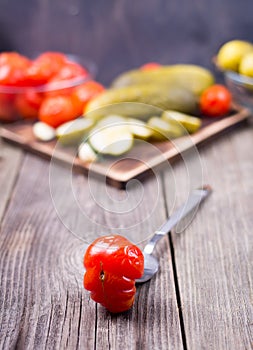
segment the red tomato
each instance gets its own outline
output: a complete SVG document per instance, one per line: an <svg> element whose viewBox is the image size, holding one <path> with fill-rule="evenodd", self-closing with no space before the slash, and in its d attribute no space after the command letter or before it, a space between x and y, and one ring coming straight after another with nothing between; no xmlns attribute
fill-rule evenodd
<svg viewBox="0 0 253 350"><path fill-rule="evenodd" d="M42 121L55 128L59 126L64 123L74 119L78 116L78 106L76 103L76 101L69 96L54 96L52 97L48 97L44 99L39 110L39 117L40 121Z"/></svg>
<svg viewBox="0 0 253 350"><path fill-rule="evenodd" d="M54 75L58 73L58 72L66 62L68 58L64 54L57 52L45 52L37 57L32 63L30 67L26 70L26 77L30 84L35 86L44 84L48 82Z"/></svg>
<svg viewBox="0 0 253 350"><path fill-rule="evenodd" d="M43 98L43 97L42 93L40 93L36 92L33 88L28 89L26 92L21 94L17 94L16 100L15 102L15 106L18 112L23 118L28 119L36 119L38 116L39 109L41 105Z"/></svg>
<svg viewBox="0 0 253 350"><path fill-rule="evenodd" d="M28 68L31 64L30 60L29 60L25 57L15 52L6 52L0 54L0 85L18 86L22 86L26 85L26 75L25 73Z"/></svg>
<svg viewBox="0 0 253 350"><path fill-rule="evenodd" d="M141 66L140 69L143 70L153 70L157 69L161 67L161 64L154 62L151 62L147 63Z"/></svg>
<svg viewBox="0 0 253 350"><path fill-rule="evenodd" d="M81 85L76 87L72 95L76 97L76 98L79 103L79 114L81 115L84 111L86 105L91 99L99 94L105 90L103 86L95 81L89 81Z"/></svg>
<svg viewBox="0 0 253 350"><path fill-rule="evenodd" d="M200 98L200 109L203 114L207 116L213 117L217 117L222 116L228 113L230 109L232 99L231 94L227 88L225 86L216 84L210 87L205 90L202 94Z"/></svg>
<svg viewBox="0 0 253 350"><path fill-rule="evenodd" d="M18 119L18 116L15 110L14 105L13 98L15 98L14 94L9 96L9 95L4 94L0 93L0 121L6 122L10 122L14 121Z"/></svg>
<svg viewBox="0 0 253 350"><path fill-rule="evenodd" d="M88 76L88 74L87 70L77 63L73 62L66 62L61 68L49 81L47 85L48 91L46 94L47 96L66 95L71 95L74 90L74 87L68 87L70 86L69 82L66 82L64 87L64 81L67 81L72 79L77 78L83 79Z"/></svg>
<svg viewBox="0 0 253 350"><path fill-rule="evenodd" d="M75 62L69 62L66 62L61 68L50 81L50 83L55 82L72 79L78 77L84 77L88 76L88 73L86 69L84 68L79 64Z"/></svg>
<svg viewBox="0 0 253 350"><path fill-rule="evenodd" d="M139 278L142 276L144 269L144 258L140 249L125 238L118 235L111 235L109 236L102 236L95 240L88 248L84 257L84 267L86 268L86 272L84 276L84 288L90 291L91 298L96 302L101 304L111 312L114 313L122 312L128 310L133 304L136 290L135 285L135 279Z"/></svg>

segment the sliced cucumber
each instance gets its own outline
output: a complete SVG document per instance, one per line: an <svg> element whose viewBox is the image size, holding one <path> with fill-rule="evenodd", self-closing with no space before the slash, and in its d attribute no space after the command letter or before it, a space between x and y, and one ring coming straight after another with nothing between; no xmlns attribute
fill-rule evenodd
<svg viewBox="0 0 253 350"><path fill-rule="evenodd" d="M201 126L202 122L200 118L195 117L176 111L172 110L168 110L164 112L163 113L161 117L164 121L170 122L174 120L175 121L181 124L189 133L193 133L197 131Z"/></svg>
<svg viewBox="0 0 253 350"><path fill-rule="evenodd" d="M113 125L124 124L126 123L126 118L123 118L125 117L119 115L113 114L114 115L110 115L106 116L102 119L96 124L96 127L100 127Z"/></svg>
<svg viewBox="0 0 253 350"><path fill-rule="evenodd" d="M128 129L126 125L112 125L114 126L104 127L94 130L91 134L89 138L89 142L91 146L94 150L100 154L112 155L113 156L118 156L127 152L132 148L133 144L133 136Z"/></svg>
<svg viewBox="0 0 253 350"><path fill-rule="evenodd" d="M91 120L87 118L78 118L78 119L65 123L60 126L56 129L56 135L60 142L65 145L77 145L82 141L85 136L92 128L94 124L95 123Z"/></svg>
<svg viewBox="0 0 253 350"><path fill-rule="evenodd" d="M144 140L148 140L152 135L152 132L148 127L146 123L140 120L133 118L127 118L127 123L129 130L133 135L136 138Z"/></svg>
<svg viewBox="0 0 253 350"><path fill-rule="evenodd" d="M97 159L97 155L89 144L88 142L84 142L79 146L78 151L78 156L82 161L87 162L92 162L96 160Z"/></svg>
<svg viewBox="0 0 253 350"><path fill-rule="evenodd" d="M184 133L183 128L178 125L174 123L170 123L164 120L159 117L154 117L150 118L147 124L150 128L152 131L152 138L157 141L168 140L182 136Z"/></svg>

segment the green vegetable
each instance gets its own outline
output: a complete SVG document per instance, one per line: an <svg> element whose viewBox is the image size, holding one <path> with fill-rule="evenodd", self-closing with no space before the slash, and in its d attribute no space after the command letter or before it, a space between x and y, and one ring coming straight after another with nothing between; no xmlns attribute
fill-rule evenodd
<svg viewBox="0 0 253 350"><path fill-rule="evenodd" d="M90 134L89 138L89 142L91 146L97 153L107 155L118 156L123 154L127 152L132 148L133 144L133 136L128 129L127 125L114 125L110 126L96 129Z"/></svg>
<svg viewBox="0 0 253 350"><path fill-rule="evenodd" d="M56 135L60 142L64 145L78 145L82 141L85 136L92 128L94 124L95 123L91 120L86 118L78 118L78 119L71 121L68 122L63 124L56 129Z"/></svg>
<svg viewBox="0 0 253 350"><path fill-rule="evenodd" d="M164 121L180 123L189 133L193 133L197 131L201 126L202 121L201 120L200 118L194 117L186 114L171 110L164 111L161 117Z"/></svg>
<svg viewBox="0 0 253 350"><path fill-rule="evenodd" d="M145 122L142 121L134 118L128 118L127 120L127 124L130 131L133 135L134 137L138 139L147 140L152 136L152 132Z"/></svg>
<svg viewBox="0 0 253 350"><path fill-rule="evenodd" d="M172 122L168 122L158 117L155 116L151 118L150 119L147 124L150 128L152 131L152 139L156 140L157 141L168 140L176 138L181 136L185 133L184 132L183 128L176 124Z"/></svg>
<svg viewBox="0 0 253 350"><path fill-rule="evenodd" d="M138 69L129 71L124 73L120 75L113 81L112 86L113 88L119 87L139 85L152 84L158 86L165 85L169 88L180 87L184 89L190 90L194 94L200 95L205 89L213 84L215 80L213 74L208 70L200 66L187 64L177 64L179 65L163 66L154 70L149 70L147 71Z"/></svg>
<svg viewBox="0 0 253 350"><path fill-rule="evenodd" d="M165 85L136 85L134 86L130 86L119 88L109 89L95 97L87 106L86 111L86 116L96 121L109 114L119 114L125 116L137 118L146 119L155 113L154 108L156 107L162 110L171 109L180 111L186 113L194 113L197 109L197 98L192 92L184 88L178 87L169 87ZM142 104L138 106L137 102ZM114 104L118 104L115 108ZM125 103L127 102L133 102L131 103Z"/></svg>

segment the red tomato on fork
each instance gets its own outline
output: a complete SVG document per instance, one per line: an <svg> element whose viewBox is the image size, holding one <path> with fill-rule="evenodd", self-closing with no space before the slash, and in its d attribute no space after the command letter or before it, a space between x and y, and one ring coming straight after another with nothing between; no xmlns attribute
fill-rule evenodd
<svg viewBox="0 0 253 350"><path fill-rule="evenodd" d="M144 269L144 258L140 249L125 238L119 235L110 235L97 238L88 248L84 257L84 264L86 271L84 278L84 287L91 292L91 298L96 302L101 304L113 313L118 313L130 309L134 302L134 298L136 290L134 281L142 276Z"/></svg>

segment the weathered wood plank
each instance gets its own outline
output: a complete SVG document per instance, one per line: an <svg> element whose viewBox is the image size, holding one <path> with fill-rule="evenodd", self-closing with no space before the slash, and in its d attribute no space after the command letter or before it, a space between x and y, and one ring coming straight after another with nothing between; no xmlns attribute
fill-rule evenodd
<svg viewBox="0 0 253 350"><path fill-rule="evenodd" d="M108 313L99 306L98 309L98 319L97 348L108 349L106 348L116 349L120 346L125 349L150 349L154 348L159 349L183 349L181 337L178 332L179 326L178 310L176 304L171 257L169 253L169 248L168 241L165 237L156 249L156 254L160 259L160 270L157 275L148 283L138 286L135 306L132 311L118 317L110 317ZM165 210L163 202L163 196L159 195L158 203L153 215L142 226L141 230L148 229L149 233L153 232L165 219ZM149 199L149 206L155 199L154 182L150 180L145 187L145 193ZM138 235L139 225L134 230L136 235Z"/></svg>
<svg viewBox="0 0 253 350"><path fill-rule="evenodd" d="M222 139L218 139L212 146L201 150L200 154L205 167L204 179L213 186L214 191L210 198L202 206L192 222L182 234L178 233L173 234L173 242L184 324L188 349L252 349L253 331L253 309L252 305L253 267L253 240L252 235L253 219L252 215L253 199L252 175L253 165L251 152L253 131L252 126L237 131ZM183 164L179 163L174 169L174 175L178 179L177 188L177 202L181 201L187 189L187 177ZM170 204L169 191L166 198Z"/></svg>
<svg viewBox="0 0 253 350"><path fill-rule="evenodd" d="M22 151L14 147L10 146L5 143L0 139L0 185L1 183L0 190L0 222L2 217L9 199L15 182L16 177L18 173L21 162L22 156Z"/></svg>
<svg viewBox="0 0 253 350"><path fill-rule="evenodd" d="M48 162L32 157L27 157L23 167L10 205L4 220L1 235L1 295L0 300L1 348L7 349L17 347L21 349L44 349L42 348L53 349L68 347L76 347L78 343L78 329L86 329L86 337L81 338L86 349L94 347L95 331L95 306L90 304L87 297L84 310L80 307L84 301L84 294L82 288L82 257L84 250L84 246L82 242L71 235L59 221L53 207L49 191Z"/></svg>
<svg viewBox="0 0 253 350"><path fill-rule="evenodd" d="M143 194L141 188L137 189L130 186L127 197L125 192L110 188L108 197L102 184L79 175L73 175L71 186L68 170L58 166L51 169L51 193L49 186L49 162L27 154L12 199L5 216L2 227L0 253L1 288L0 303L0 349L10 349L16 347L20 349L49 349L78 348L82 349L127 348L149 348L158 346L162 349L182 349L182 343L168 242L165 238L157 249L157 254L161 254L161 270L151 282L137 288L136 305L128 312L114 317L90 300L82 285L83 273L82 259L87 243L101 233L118 232L126 235L141 246L146 239L165 218L165 210L161 188L157 186L157 179L151 179L145 184ZM78 212L72 192L76 195L83 212ZM58 215L53 204L53 197ZM66 226L73 232L67 231Z"/></svg>

